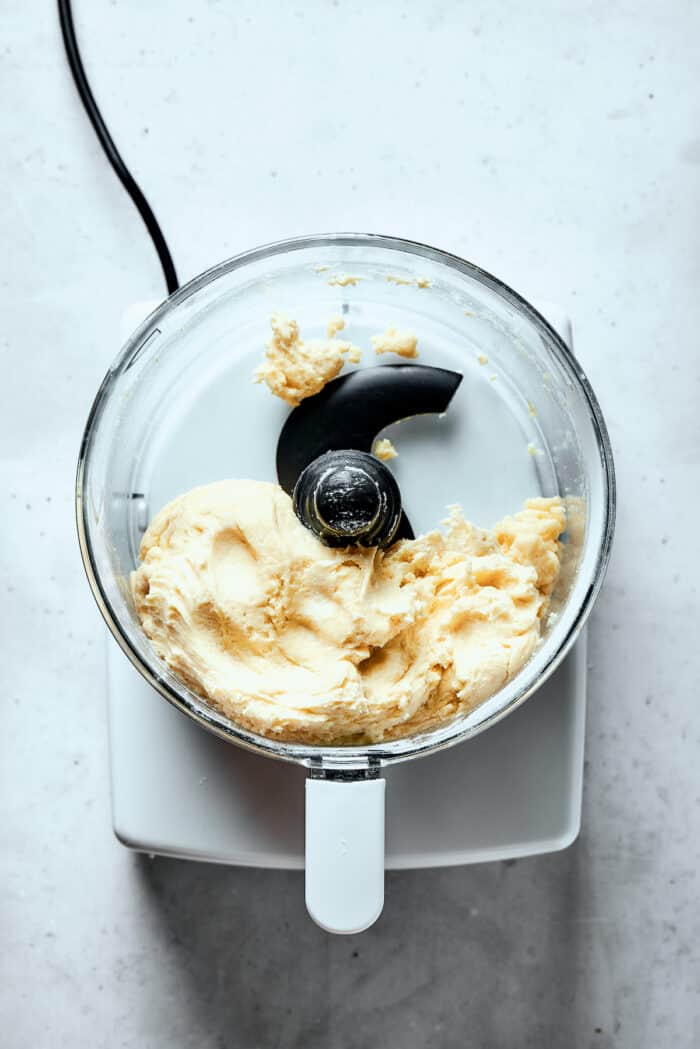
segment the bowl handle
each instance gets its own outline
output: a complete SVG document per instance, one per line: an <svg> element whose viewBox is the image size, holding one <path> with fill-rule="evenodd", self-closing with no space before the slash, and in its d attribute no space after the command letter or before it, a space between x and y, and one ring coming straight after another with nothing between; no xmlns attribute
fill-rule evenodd
<svg viewBox="0 0 700 1049"><path fill-rule="evenodd" d="M362 778L351 776L335 779L321 777L311 776L306 782L306 906L313 920L326 931L341 934L359 933L372 925L381 914L384 898L385 780L381 778Z"/></svg>

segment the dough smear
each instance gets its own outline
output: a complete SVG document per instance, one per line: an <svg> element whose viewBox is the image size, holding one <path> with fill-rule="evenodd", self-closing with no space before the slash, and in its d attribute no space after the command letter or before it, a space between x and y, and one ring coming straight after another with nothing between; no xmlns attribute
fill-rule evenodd
<svg viewBox="0 0 700 1049"><path fill-rule="evenodd" d="M417 338L411 330L402 330L390 325L383 333L371 337L372 345L377 355L392 353L405 358L414 359L418 357Z"/></svg>
<svg viewBox="0 0 700 1049"><path fill-rule="evenodd" d="M342 370L346 357L353 363L357 363L362 352L349 341L333 338L339 328L334 317L329 327L329 338L302 340L297 322L279 313L271 317L272 336L267 345L265 359L255 372L255 381L266 383L271 392L293 406L297 406L303 399L317 393Z"/></svg>
<svg viewBox="0 0 700 1049"><path fill-rule="evenodd" d="M388 438L380 438L375 441L371 452L378 458L383 461L390 461L398 457L398 453L392 441Z"/></svg>
<svg viewBox="0 0 700 1049"><path fill-rule="evenodd" d="M142 564L130 577L137 615L157 654L191 689L243 727L277 740L352 745L406 736L472 708L502 687L528 660L536 646L560 565L559 537L566 524L560 499L530 499L523 510L487 531L470 524L453 508L443 531L434 531L416 540L399 542L387 551L357 548L327 549L296 519L290 498L276 484L230 479L195 489L172 501L155 516L140 545Z"/></svg>

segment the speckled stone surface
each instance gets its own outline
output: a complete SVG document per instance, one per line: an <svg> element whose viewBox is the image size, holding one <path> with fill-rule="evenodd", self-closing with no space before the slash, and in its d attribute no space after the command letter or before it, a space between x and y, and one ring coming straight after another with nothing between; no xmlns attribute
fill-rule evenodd
<svg viewBox="0 0 700 1049"><path fill-rule="evenodd" d="M690 1046L700 1043L698 869L698 603L692 535L700 490L698 392L700 143L696 57L700 12L690 0L609 4L398 2L272 3L75 3L88 69L114 135L163 221L183 279L238 250L283 236L342 228L396 233L442 245L499 274L525 295L558 301L573 317L578 349L608 417L621 485L618 538L609 578L591 623L588 746L582 835L562 854L508 864L389 875L386 913L362 937L331 939L306 918L301 876L132 857L111 838L108 797L102 625L82 574L73 526L72 485L80 433L94 392L117 348L118 321L126 303L161 293L160 273L140 223L96 146L65 70L52 5L3 4L0 297L2 569L2 732L0 736L0 1030L3 1049L37 1046L223 1049L399 1047L403 1049Z"/></svg>

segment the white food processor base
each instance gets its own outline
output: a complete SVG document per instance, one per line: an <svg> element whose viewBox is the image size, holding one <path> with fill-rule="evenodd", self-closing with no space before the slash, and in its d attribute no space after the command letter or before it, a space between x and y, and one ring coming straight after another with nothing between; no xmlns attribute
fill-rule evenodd
<svg viewBox="0 0 700 1049"><path fill-rule="evenodd" d="M386 868L401 869L445 866L522 857L562 849L575 839L580 825L586 694L586 637L584 632L560 668L521 708L477 738L438 754L387 768ZM299 869L304 867L304 769L249 753L208 733L173 708L148 685L110 638L107 652L113 830L125 845L143 852L242 866ZM540 304L541 311L571 345L569 320L555 306ZM135 304L124 317L127 331L136 326L153 304Z"/></svg>

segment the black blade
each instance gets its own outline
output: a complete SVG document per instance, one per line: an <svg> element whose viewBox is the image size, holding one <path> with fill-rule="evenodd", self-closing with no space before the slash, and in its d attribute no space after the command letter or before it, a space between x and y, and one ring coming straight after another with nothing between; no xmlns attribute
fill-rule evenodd
<svg viewBox="0 0 700 1049"><path fill-rule="evenodd" d="M416 415L445 412L462 380L463 375L446 369L414 364L390 364L359 370L331 381L317 394L306 399L291 412L281 431L277 447L276 464L279 483L290 495L300 474L314 459L328 451L348 449L370 452L377 435L388 425ZM413 531L404 513L396 538L413 538Z"/></svg>
<svg viewBox="0 0 700 1049"><path fill-rule="evenodd" d="M349 448L371 452L375 438L388 425L416 415L445 412L462 380L461 374L445 369L413 364L393 364L359 370L331 381L321 392L305 400L291 412L283 427L278 441L276 463L279 483L290 495L302 469L324 452Z"/></svg>

